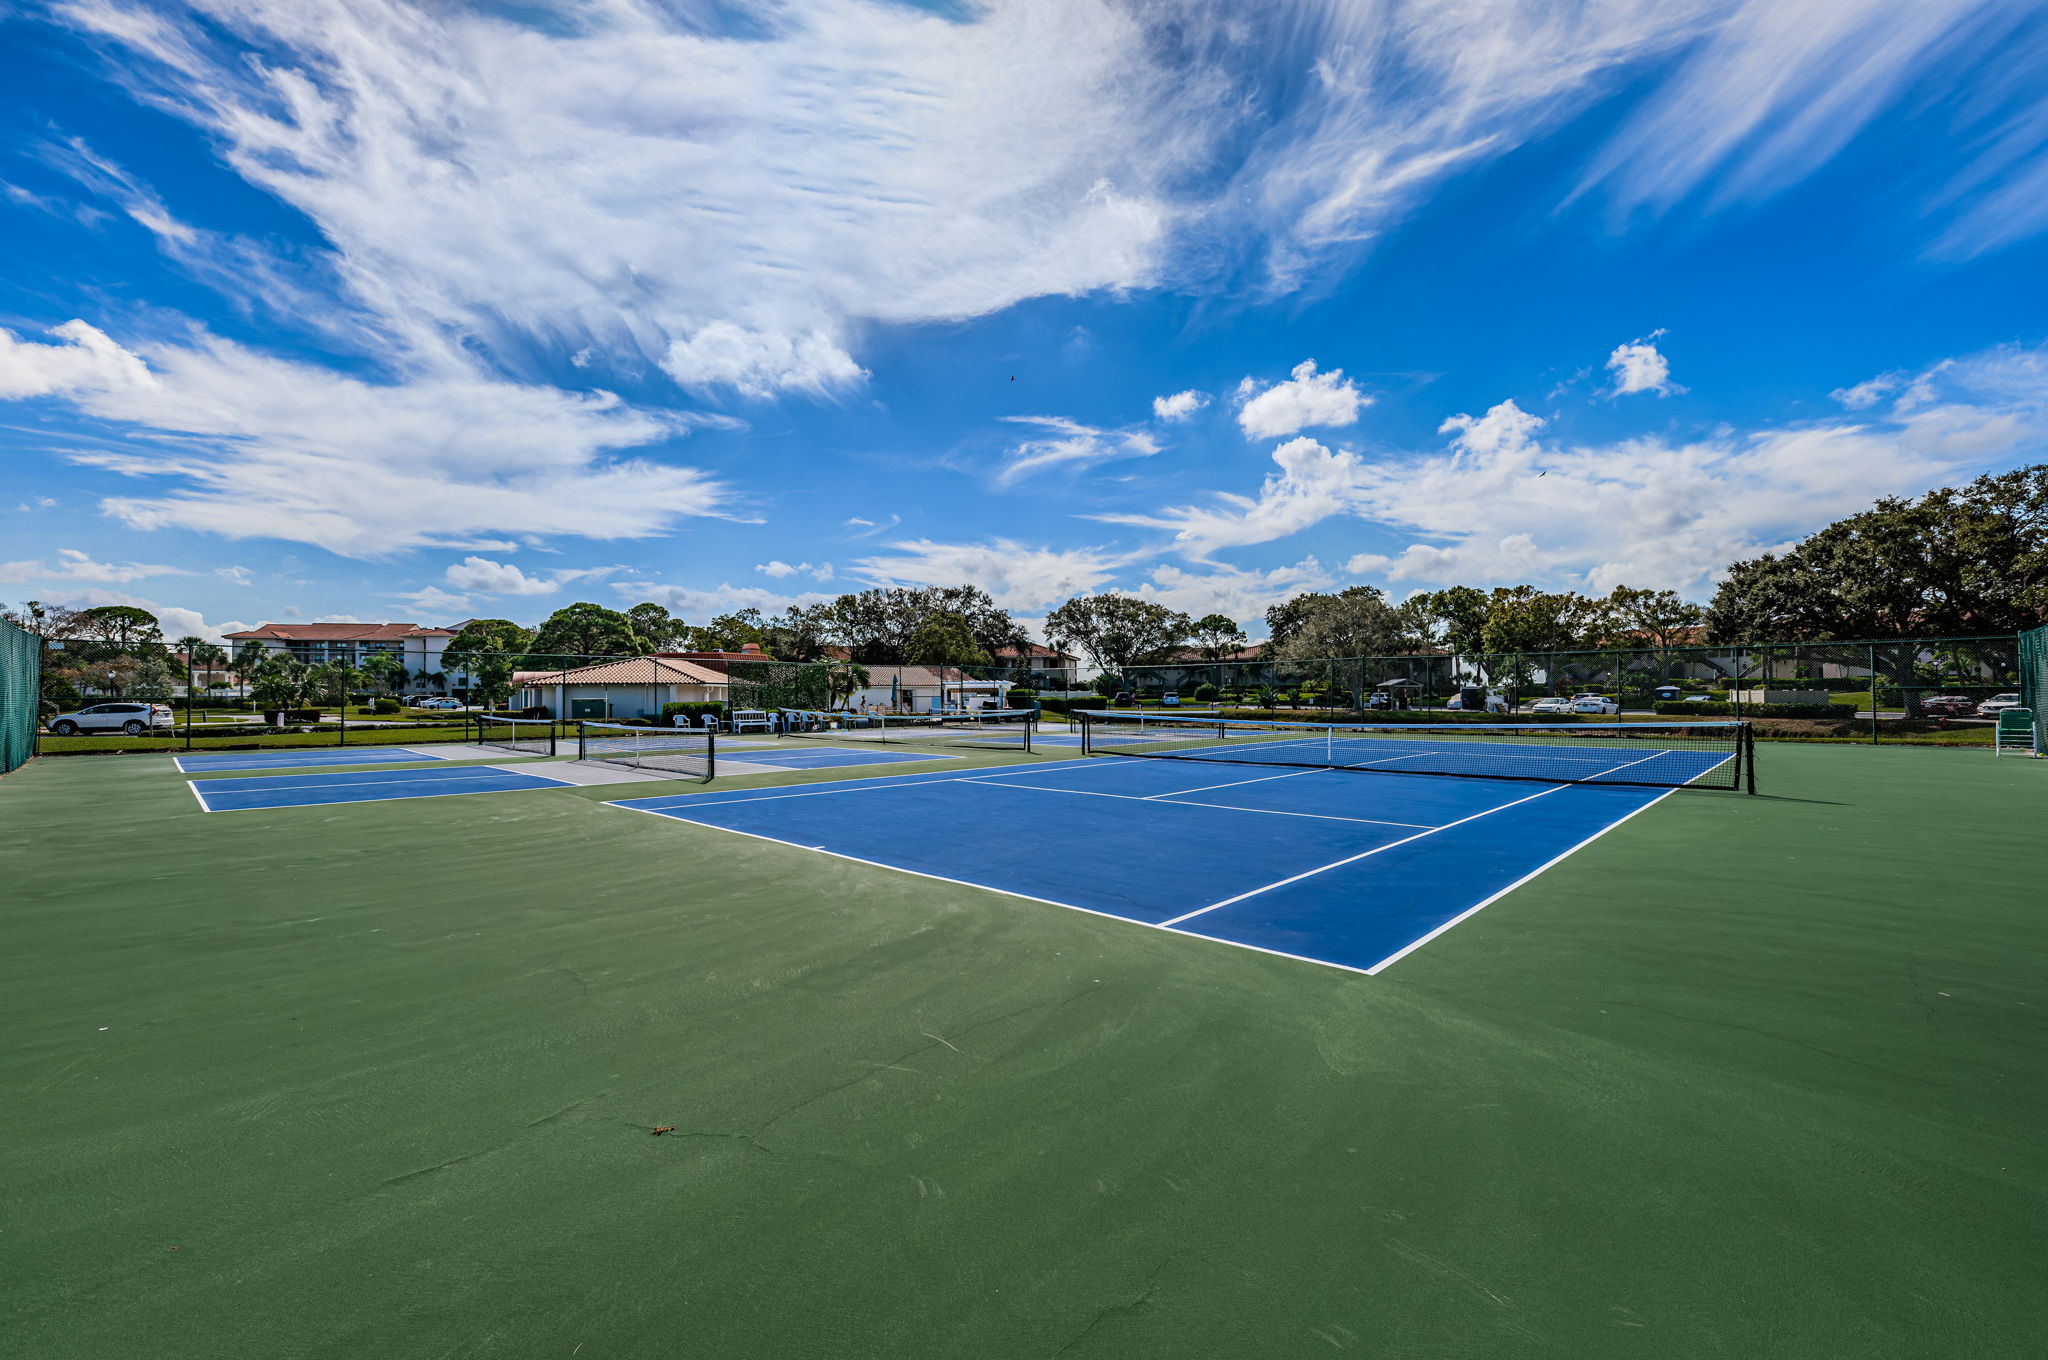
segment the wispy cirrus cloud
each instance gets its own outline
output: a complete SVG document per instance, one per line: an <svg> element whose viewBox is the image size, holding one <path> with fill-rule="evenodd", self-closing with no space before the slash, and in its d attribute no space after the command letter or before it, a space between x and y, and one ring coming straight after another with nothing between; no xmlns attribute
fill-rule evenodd
<svg viewBox="0 0 2048 1360"><path fill-rule="evenodd" d="M996 473L997 485L1008 486L1034 474L1058 467L1089 467L1112 460L1151 457L1161 450L1157 440L1141 429L1110 430L1086 425L1060 416L1011 416L1002 418L1006 422L1031 428L1040 433L1011 446Z"/></svg>
<svg viewBox="0 0 2048 1360"><path fill-rule="evenodd" d="M75 549L59 549L54 560L28 560L0 563L0 584L21 584L48 581L88 582L113 584L126 583L158 576L191 574L184 569L161 564L99 562L83 551Z"/></svg>
<svg viewBox="0 0 2048 1360"><path fill-rule="evenodd" d="M2048 226L2048 206L2028 189L2048 181L2048 90L2037 77L2048 57L2048 31L2030 21L2032 6L2005 0L1831 0L1823 5L1746 0L1693 20L1701 36L1674 74L1612 135L1587 172L1580 192L1599 188L1624 210L1667 211L1695 194L1705 194L1709 208L1766 197L1805 177L1837 155L1876 119L1915 95L1966 90L1951 126L1964 167L1952 181L1940 205L1954 214L1937 247L1968 255Z"/></svg>

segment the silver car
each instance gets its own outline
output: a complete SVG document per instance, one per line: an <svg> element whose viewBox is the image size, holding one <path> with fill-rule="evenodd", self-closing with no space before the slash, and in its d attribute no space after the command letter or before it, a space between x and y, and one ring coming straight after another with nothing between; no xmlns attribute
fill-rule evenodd
<svg viewBox="0 0 2048 1360"><path fill-rule="evenodd" d="M166 704L122 701L99 704L70 713L53 716L47 724L54 735L67 736L90 732L123 732L129 735L138 735L155 728L169 729L174 726L173 710Z"/></svg>

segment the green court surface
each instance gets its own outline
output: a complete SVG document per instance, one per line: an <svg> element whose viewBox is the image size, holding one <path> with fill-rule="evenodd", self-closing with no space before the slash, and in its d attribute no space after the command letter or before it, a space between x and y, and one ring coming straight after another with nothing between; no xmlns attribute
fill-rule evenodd
<svg viewBox="0 0 2048 1360"><path fill-rule="evenodd" d="M1769 746L1759 796L1677 793L1374 978L1249 952L600 805L671 790L631 785L204 816L166 757L44 759L0 781L0 1158L5 1158L0 1349L25 1357L1297 1357L2037 1357L2048 1334L2048 764L1960 750ZM918 830L877 820L877 842Z"/></svg>

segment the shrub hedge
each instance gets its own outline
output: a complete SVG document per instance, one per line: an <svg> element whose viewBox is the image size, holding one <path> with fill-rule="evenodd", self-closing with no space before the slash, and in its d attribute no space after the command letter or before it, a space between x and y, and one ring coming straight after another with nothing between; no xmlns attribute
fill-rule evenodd
<svg viewBox="0 0 2048 1360"><path fill-rule="evenodd" d="M1838 704L1742 704L1738 715L1736 706L1730 702L1688 703L1677 701L1656 701L1652 707L1658 715L1683 717L1698 716L1717 716L1754 718L1853 718L1859 711L1854 705Z"/></svg>

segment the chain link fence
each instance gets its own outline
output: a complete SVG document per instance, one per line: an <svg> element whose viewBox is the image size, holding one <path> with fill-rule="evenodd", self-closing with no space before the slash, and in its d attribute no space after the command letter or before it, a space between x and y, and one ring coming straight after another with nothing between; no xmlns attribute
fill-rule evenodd
<svg viewBox="0 0 2048 1360"><path fill-rule="evenodd" d="M1765 720L1764 735L1866 740L1967 741L1989 731L1996 706L2017 701L2022 682L2043 685L2040 635L1665 647L1503 654L1448 653L1300 660L1193 661L1097 673L1067 668L951 667L934 686L931 669L677 654L638 656L444 652L410 668L393 650L328 643L313 647L127 642L117 638L40 639L9 626L3 660L10 699L3 752L16 763L35 747L38 718L43 752L465 742L478 715L691 726L780 710L930 711L938 706L1042 704L1048 711L1131 702L1267 712L1334 710L1354 719L1498 706L1515 715L1598 695L1627 717L1722 716Z"/></svg>
<svg viewBox="0 0 2048 1360"><path fill-rule="evenodd" d="M1517 653L1451 653L1306 660L1189 661L1100 672L976 670L977 675L1031 685L1043 694L1111 700L1121 693L1138 705L1209 705L1260 710L1337 709L1353 713L1443 712L1492 699L1514 714L1590 696L1612 703L1626 716L1724 716L1774 720L1779 734L1844 739L1970 740L1981 730L1987 740L1996 707L2016 695L2021 680L2020 641L2013 634L1809 643L1757 643Z"/></svg>

